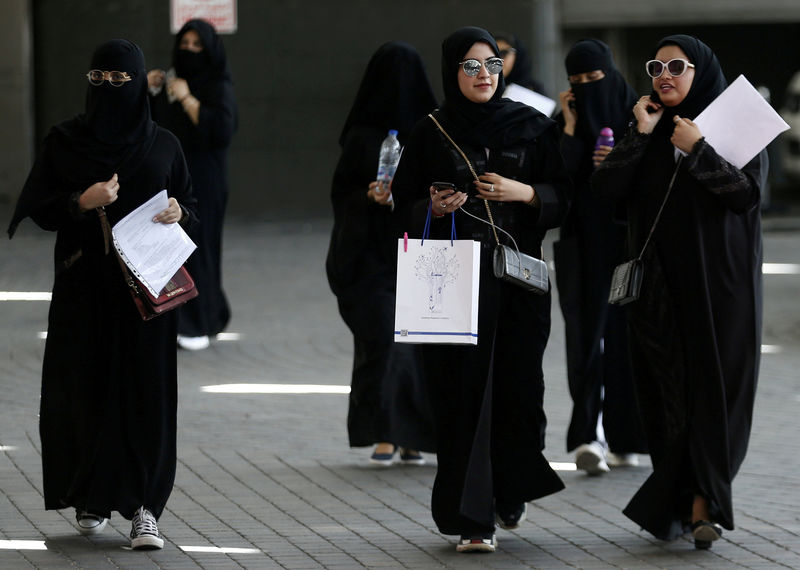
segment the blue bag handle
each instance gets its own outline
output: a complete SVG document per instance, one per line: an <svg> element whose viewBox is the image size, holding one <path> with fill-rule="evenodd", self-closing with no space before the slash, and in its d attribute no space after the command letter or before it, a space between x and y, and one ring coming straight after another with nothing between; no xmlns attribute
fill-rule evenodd
<svg viewBox="0 0 800 570"><path fill-rule="evenodd" d="M424 244L425 239L429 238L430 234L430 229L432 213L432 203L433 202L429 201L426 215L426 219L421 241L421 245L425 245ZM456 235L455 216L455 210L451 214L451 231L450 236L451 246L454 246L453 242L457 239Z"/></svg>

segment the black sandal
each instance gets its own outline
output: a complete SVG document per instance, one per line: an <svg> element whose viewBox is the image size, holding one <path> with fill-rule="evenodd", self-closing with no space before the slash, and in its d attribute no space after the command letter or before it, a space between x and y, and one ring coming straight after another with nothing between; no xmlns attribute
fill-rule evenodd
<svg viewBox="0 0 800 570"><path fill-rule="evenodd" d="M695 544L695 549L707 549L711 548L712 542L720 539L723 533L722 527L718 524L711 521L701 520L691 524L691 529Z"/></svg>

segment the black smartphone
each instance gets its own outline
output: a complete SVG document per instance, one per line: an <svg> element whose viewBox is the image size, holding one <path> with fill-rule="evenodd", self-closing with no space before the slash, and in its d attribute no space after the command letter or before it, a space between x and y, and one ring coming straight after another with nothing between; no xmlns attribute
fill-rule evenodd
<svg viewBox="0 0 800 570"><path fill-rule="evenodd" d="M445 198L451 196L455 193L455 184L448 182L442 182L433 182L431 185L436 188L437 192L441 192L443 191L450 190L450 192L440 196L440 197Z"/></svg>

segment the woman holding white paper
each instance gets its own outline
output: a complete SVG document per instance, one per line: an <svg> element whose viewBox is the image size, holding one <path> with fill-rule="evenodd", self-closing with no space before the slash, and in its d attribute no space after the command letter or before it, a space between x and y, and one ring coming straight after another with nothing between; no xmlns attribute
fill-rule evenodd
<svg viewBox="0 0 800 570"><path fill-rule="evenodd" d="M556 227L565 216L571 187L558 147L556 123L529 106L502 98L504 83L499 49L491 35L481 28L467 27L454 32L442 43L442 72L445 101L434 117L467 157L481 181L476 183L463 157L429 117L421 120L411 133L392 186L398 213L410 237L420 237L428 208L436 218L431 227L431 238L449 238L453 211L458 238L481 242L477 345L422 345L422 352L437 431L437 473L432 496L433 517L441 533L460 536L457 551L495 551L495 521L504 529L514 529L525 519L527 502L561 490L563 485L542 454L546 421L543 406L544 380L541 362L550 331L550 294L538 295L495 277L491 269L495 240L491 226L471 216L487 220L487 200L497 226L511 234L522 252L540 258L542 240L548 228ZM432 185L434 181L452 183L456 190ZM501 243L514 247L506 236L499 232Z"/></svg>
<svg viewBox="0 0 800 570"><path fill-rule="evenodd" d="M592 178L593 188L604 196L624 201L629 219L628 254L633 257L639 254L662 202L665 206L644 257L644 274L640 299L627 306L633 374L654 470L623 512L659 539L671 540L691 530L697 548L709 548L725 529L733 530L732 481L744 458L749 437L760 356L762 301L762 252L759 201L768 168L764 150L741 169L729 164L707 142L692 120L725 89L727 85L718 60L710 48L695 37L676 35L661 39L645 69L652 79L653 94L640 98L633 109L636 121L629 135L609 153ZM677 167L674 185L666 203L664 197L676 167L676 148L688 154Z"/></svg>
<svg viewBox="0 0 800 570"><path fill-rule="evenodd" d="M132 522L131 547L135 549L161 548L164 544L156 523L172 490L176 466L177 363L176 352L177 315L172 311L145 323L139 315L112 248L109 252L97 209L104 208L111 226L165 188L170 196L168 207L154 217L153 223L179 223L186 228L196 222L189 173L177 138L151 121L143 53L137 45L122 39L105 42L94 51L89 70L75 70L75 81L88 81L85 112L52 128L22 190L8 233L12 237L19 223L28 216L43 229L57 232L55 243L55 274L43 362L40 419L45 509L74 508L78 532L87 535L101 533L113 510Z"/></svg>

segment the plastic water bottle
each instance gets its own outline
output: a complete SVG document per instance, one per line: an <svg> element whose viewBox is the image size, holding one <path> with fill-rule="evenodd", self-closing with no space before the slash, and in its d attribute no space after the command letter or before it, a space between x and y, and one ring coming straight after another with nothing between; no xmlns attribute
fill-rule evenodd
<svg viewBox="0 0 800 570"><path fill-rule="evenodd" d="M613 147L615 143L614 138L614 134L612 129L608 127L602 128L598 137L596 141L595 149L602 145Z"/></svg>
<svg viewBox="0 0 800 570"><path fill-rule="evenodd" d="M380 151L377 178L379 185L377 191L382 192L388 189L393 178L400 158L401 148L399 141L397 138L398 131L391 129L382 143Z"/></svg>

